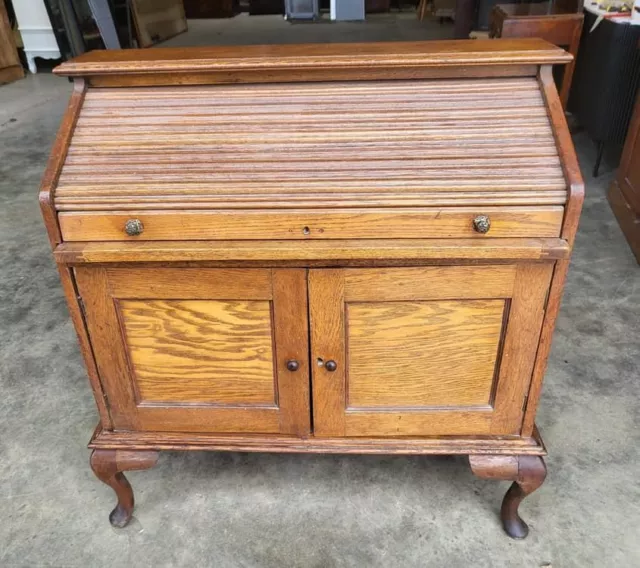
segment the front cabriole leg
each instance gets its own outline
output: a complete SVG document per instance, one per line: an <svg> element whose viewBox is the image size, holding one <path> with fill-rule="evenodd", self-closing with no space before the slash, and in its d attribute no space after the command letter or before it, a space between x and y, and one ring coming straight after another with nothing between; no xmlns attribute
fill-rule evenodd
<svg viewBox="0 0 640 568"><path fill-rule="evenodd" d="M131 518L134 507L134 499L132 487L122 472L126 471L147 469L153 467L158 461L158 452L154 451L106 450L94 450L91 455L90 462L91 467L96 476L115 491L118 502L108 518L114 527L121 528L127 525Z"/></svg>
<svg viewBox="0 0 640 568"><path fill-rule="evenodd" d="M501 518L504 529L510 537L518 539L526 538L528 531L528 525L519 517L518 508L523 499L541 486L545 479L547 472L543 457L524 455L520 456L482 455L469 455L471 468L474 474L481 478L505 480L513 480L514 482L507 492L502 503L501 512Z"/></svg>

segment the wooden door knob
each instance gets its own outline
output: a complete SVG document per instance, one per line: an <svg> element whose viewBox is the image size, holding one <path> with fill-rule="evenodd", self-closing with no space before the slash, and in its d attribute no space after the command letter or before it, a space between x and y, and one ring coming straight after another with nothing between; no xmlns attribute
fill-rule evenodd
<svg viewBox="0 0 640 568"><path fill-rule="evenodd" d="M325 367L327 371L332 372L336 371L337 367L337 363L334 360L330 360L325 363Z"/></svg>
<svg viewBox="0 0 640 568"><path fill-rule="evenodd" d="M142 223L139 219L128 219L125 224L124 229L127 235L132 236L137 236L143 233L144 227Z"/></svg>
<svg viewBox="0 0 640 568"><path fill-rule="evenodd" d="M295 360L291 360L287 361L286 366L289 371L294 372L298 370L299 368L299 362Z"/></svg>
<svg viewBox="0 0 640 568"><path fill-rule="evenodd" d="M473 227L476 232L483 234L487 233L489 230L491 225L490 218L485 215L477 215L473 220Z"/></svg>

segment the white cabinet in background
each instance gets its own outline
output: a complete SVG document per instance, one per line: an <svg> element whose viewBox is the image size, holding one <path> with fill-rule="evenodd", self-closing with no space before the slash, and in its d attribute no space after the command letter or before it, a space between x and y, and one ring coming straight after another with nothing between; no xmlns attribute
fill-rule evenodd
<svg viewBox="0 0 640 568"><path fill-rule="evenodd" d="M19 31L21 35L29 69L33 73L37 73L37 68L35 62L35 57L40 57L48 59L56 59L61 57L56 38L53 31L50 19L43 0L20 0L13 3L18 23Z"/></svg>

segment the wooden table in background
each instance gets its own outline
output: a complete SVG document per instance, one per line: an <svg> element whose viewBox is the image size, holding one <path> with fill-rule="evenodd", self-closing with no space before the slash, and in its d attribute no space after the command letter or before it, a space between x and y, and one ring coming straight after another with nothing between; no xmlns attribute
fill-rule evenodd
<svg viewBox="0 0 640 568"><path fill-rule="evenodd" d="M580 40L584 17L582 13L563 13L556 7L549 7L547 2L537 4L499 4L494 7L491 18L490 29L490 37L514 38L519 37L538 37L559 46L566 46L568 51L573 55L574 60L566 65L563 76L560 94L562 105L566 110L574 68Z"/></svg>

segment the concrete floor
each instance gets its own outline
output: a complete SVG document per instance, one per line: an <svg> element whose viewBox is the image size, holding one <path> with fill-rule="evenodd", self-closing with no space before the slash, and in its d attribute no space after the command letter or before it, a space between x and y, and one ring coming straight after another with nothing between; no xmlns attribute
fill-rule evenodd
<svg viewBox="0 0 640 568"><path fill-rule="evenodd" d="M463 458L302 456L219 453L165 453L153 470L128 474L136 492L136 517L125 530L112 529L106 518L115 500L111 490L95 479L89 468L85 445L98 419L38 209L37 188L71 88L66 80L41 74L0 88L0 403L0 567L64 566L97 568L102 566L331 567L347 566L522 567L640 567L640 521L638 400L640 393L640 273L604 198L614 171L606 163L600 178L593 180L589 174L595 153L593 145L582 134L575 138L587 184L587 197L548 372L538 421L549 450L547 483L524 503L521 511L532 527L527 541L510 541L499 528L497 510L508 483L476 480Z"/></svg>
<svg viewBox="0 0 640 568"><path fill-rule="evenodd" d="M419 21L413 9L407 5L403 11L368 15L366 22L330 22L328 14L322 14L322 19L318 23L285 21L281 15L257 16L249 16L246 12L229 19L188 20L188 31L166 41L162 45L168 47L186 46L291 43L315 43L385 41L415 41L445 39L452 39L454 34L454 22L448 21L440 23L438 19L429 18Z"/></svg>

